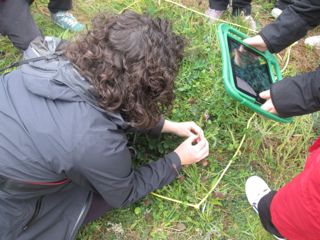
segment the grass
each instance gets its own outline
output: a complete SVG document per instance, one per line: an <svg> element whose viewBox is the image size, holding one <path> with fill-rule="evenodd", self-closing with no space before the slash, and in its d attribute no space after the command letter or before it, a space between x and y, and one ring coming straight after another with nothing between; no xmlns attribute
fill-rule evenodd
<svg viewBox="0 0 320 240"><path fill-rule="evenodd" d="M165 117L178 121L193 120L203 128L210 143L210 155L206 162L184 168L177 180L156 193L186 202L197 203L203 198L226 166L238 147L244 133L246 138L239 155L234 161L219 185L199 210L184 205L171 202L150 195L128 208L115 210L81 230L76 238L85 240L98 239L203 239L207 240L212 239L273 239L261 226L258 218L247 202L244 190L244 184L247 178L252 175L262 176L275 189L279 188L299 172L303 167L308 147L315 137L312 127L312 119L308 116L295 118L294 122L286 125L255 116L249 128L246 129L247 121L253 115L250 110L231 99L224 90L222 79L222 64L216 32L217 25L211 25L203 16L165 1L138 0L98 1L75 1L74 12L77 17L89 25L92 16L103 10L119 12L127 8L140 12L145 12L153 16L166 18L172 21L175 31L185 36L188 41L183 65L176 82L176 99L173 111ZM154 160L165 153L172 151L182 140L165 134L159 141L139 135L136 144L139 151L137 165ZM73 34L62 30L51 23L45 0L38 0L32 7L33 15L44 34L67 38L72 38ZM0 68L20 58L20 54L7 39L1 37L0 42ZM269 14L273 4L260 0L254 4L254 17L259 20L260 26L270 21ZM299 69L299 60L294 57L301 55L301 51L293 54L293 59L285 73L287 77L305 69ZM208 5L202 1L181 1L186 5L202 13ZM233 19L227 14L224 19L228 21L234 21L239 24L245 24L239 19ZM304 49L305 54L312 54L309 49Z"/></svg>

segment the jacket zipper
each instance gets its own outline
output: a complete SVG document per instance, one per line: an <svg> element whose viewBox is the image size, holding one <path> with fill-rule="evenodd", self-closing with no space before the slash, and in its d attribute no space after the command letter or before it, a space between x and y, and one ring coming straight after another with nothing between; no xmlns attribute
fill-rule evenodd
<svg viewBox="0 0 320 240"><path fill-rule="evenodd" d="M37 200L35 209L32 216L29 220L25 225L23 228L23 231L26 231L31 225L35 219L38 215L39 214L42 202L43 196L42 196Z"/></svg>
<svg viewBox="0 0 320 240"><path fill-rule="evenodd" d="M90 207L92 200L92 192L89 192L89 193L83 207L82 208L80 213L72 230L70 236L72 237L69 239L74 239L76 234L80 227Z"/></svg>

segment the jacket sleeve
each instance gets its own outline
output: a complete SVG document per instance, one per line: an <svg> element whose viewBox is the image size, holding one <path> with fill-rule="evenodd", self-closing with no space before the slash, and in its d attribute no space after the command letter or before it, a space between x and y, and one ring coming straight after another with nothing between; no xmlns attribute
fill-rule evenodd
<svg viewBox="0 0 320 240"><path fill-rule="evenodd" d="M274 105L276 109L280 116L285 117L296 116L311 113L320 110L320 67L316 71L298 75L294 77L286 78L276 83L271 86L271 97Z"/></svg>
<svg viewBox="0 0 320 240"><path fill-rule="evenodd" d="M111 131L99 136L86 137L85 141L87 146L78 150L79 157L74 164L75 166L73 170L80 174L80 179L73 179L81 185L89 185L103 197L111 206L116 208L125 206L138 200L145 196L149 193L168 184L174 180L178 174L181 168L181 163L177 154L172 152L157 160L146 164L136 169L133 167L130 153L126 145L126 135Z"/></svg>
<svg viewBox="0 0 320 240"><path fill-rule="evenodd" d="M293 2L293 4L289 5L277 19L276 21L264 27L259 34L264 40L270 52L275 53L280 51L287 47L293 43L306 35L307 31L315 27L320 24L320 0L298 0Z"/></svg>

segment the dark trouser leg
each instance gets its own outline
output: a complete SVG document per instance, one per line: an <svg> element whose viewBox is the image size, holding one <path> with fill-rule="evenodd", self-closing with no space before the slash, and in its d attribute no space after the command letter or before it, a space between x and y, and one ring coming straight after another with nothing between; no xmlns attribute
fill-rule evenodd
<svg viewBox="0 0 320 240"><path fill-rule="evenodd" d="M239 16L242 11L246 17L247 16L251 14L251 0L234 0L233 2L232 11L232 15L234 16Z"/></svg>
<svg viewBox="0 0 320 240"><path fill-rule="evenodd" d="M276 191L272 191L260 199L258 206L258 211L261 222L264 228L269 232L274 235L278 237L283 238L279 232L273 224L272 225L271 218L270 207L272 200L276 193Z"/></svg>
<svg viewBox="0 0 320 240"><path fill-rule="evenodd" d="M86 216L82 225L85 225L101 217L107 213L108 212L112 210L112 208L99 194L95 193L94 193L91 205L89 210Z"/></svg>
<svg viewBox="0 0 320 240"><path fill-rule="evenodd" d="M15 47L24 50L28 47L30 42L37 37L41 36L41 32L37 27L31 15L28 2L24 0L8 0L4 1L0 1L0 34L7 35Z"/></svg>
<svg viewBox="0 0 320 240"><path fill-rule="evenodd" d="M59 11L66 11L71 10L72 6L72 0L50 0L48 5L48 9L49 9L51 13L57 13Z"/></svg>
<svg viewBox="0 0 320 240"><path fill-rule="evenodd" d="M280 9L283 10L289 5L293 3L293 0L277 0L275 4L275 7Z"/></svg>
<svg viewBox="0 0 320 240"><path fill-rule="evenodd" d="M219 11L223 11L226 10L229 3L229 0L209 0L209 5L210 9L214 9Z"/></svg>

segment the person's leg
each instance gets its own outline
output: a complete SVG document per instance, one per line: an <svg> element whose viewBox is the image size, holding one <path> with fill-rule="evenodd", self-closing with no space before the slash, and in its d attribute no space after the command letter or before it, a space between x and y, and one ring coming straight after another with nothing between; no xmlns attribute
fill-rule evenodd
<svg viewBox="0 0 320 240"><path fill-rule="evenodd" d="M70 0L50 0L48 4L48 9L49 9L51 13L56 13L60 11L68 11L72 9L72 1Z"/></svg>
<svg viewBox="0 0 320 240"><path fill-rule="evenodd" d="M319 240L320 232L320 186L320 163L319 159L320 153L320 137L309 150L311 152L306 162L304 170L288 183L277 191L277 193L272 195L270 189L262 179L256 176L249 178L246 183L246 192L248 200L255 210L259 213L262 222L268 231L272 232L272 226L283 236L288 239L298 239Z"/></svg>
<svg viewBox="0 0 320 240"><path fill-rule="evenodd" d="M253 208L258 214L261 222L263 226L268 232L272 234L278 239L282 239L282 236L277 229L273 223L270 210L270 206L275 195L276 195L276 191L272 191L268 186L264 180L257 176L251 176L246 182L245 190L246 192L247 198L250 204Z"/></svg>
<svg viewBox="0 0 320 240"><path fill-rule="evenodd" d="M264 228L270 233L274 235L279 238L283 238L282 236L272 222L270 210L270 207L272 200L274 197L276 193L276 191L270 191L270 192L260 199L260 200L257 207L258 207L258 212L260 219L261 222Z"/></svg>
<svg viewBox="0 0 320 240"><path fill-rule="evenodd" d="M2 35L7 35L15 47L20 48L18 49L24 50L28 47L30 42L37 37L42 35L40 31L36 25L31 15L28 2L24 0L8 0L4 1L0 1L0 31Z"/></svg>
<svg viewBox="0 0 320 240"><path fill-rule="evenodd" d="M208 10L205 13L210 19L211 22L214 22L222 16L225 10L226 10L229 3L229 1L227 0L209 0L209 6Z"/></svg>
<svg viewBox="0 0 320 240"><path fill-rule="evenodd" d="M233 0L232 11L233 16L238 16L242 13L246 16L252 15L251 14L251 0L235 0L234 2Z"/></svg>
<svg viewBox="0 0 320 240"><path fill-rule="evenodd" d="M82 31L84 29L84 25L79 22L78 21L69 11L72 7L72 1L70 0L50 0L48 6L49 9L51 14L52 21L56 24L65 29L76 32Z"/></svg>
<svg viewBox="0 0 320 240"><path fill-rule="evenodd" d="M244 17L244 21L248 23L249 27L253 30L256 30L256 23L252 16L251 15L251 0L235 0L233 1L232 10L232 15L234 16L238 16L243 15Z"/></svg>
<svg viewBox="0 0 320 240"><path fill-rule="evenodd" d="M83 226L101 217L107 213L108 212L112 210L112 208L99 194L95 193L94 193L91 205L89 210L82 224L82 226Z"/></svg>
<svg viewBox="0 0 320 240"><path fill-rule="evenodd" d="M220 11L224 11L226 10L229 3L229 1L227 0L209 0L209 8L212 9Z"/></svg>
<svg viewBox="0 0 320 240"><path fill-rule="evenodd" d="M318 240L320 235L320 200L320 160L319 162L320 148L311 153L307 160L304 170L291 181L281 188L274 197L270 206L270 211L273 223L282 235L288 239L299 239Z"/></svg>
<svg viewBox="0 0 320 240"><path fill-rule="evenodd" d="M281 10L283 10L289 5L293 3L293 0L277 0L275 4L275 8L277 8Z"/></svg>

